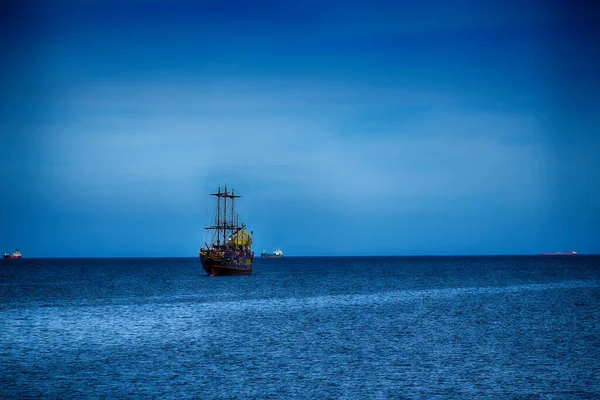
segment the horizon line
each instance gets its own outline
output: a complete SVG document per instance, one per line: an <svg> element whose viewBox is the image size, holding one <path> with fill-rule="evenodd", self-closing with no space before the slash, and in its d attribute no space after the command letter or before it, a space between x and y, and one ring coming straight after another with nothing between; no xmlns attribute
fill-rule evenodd
<svg viewBox="0 0 600 400"><path fill-rule="evenodd" d="M276 259L287 258L377 258L388 258L392 257L401 258L434 257L513 257L517 256L524 257L553 257L584 256L600 256L600 253L552 254L530 253L516 253L512 254L410 254L398 255L399 254L376 255L288 255ZM59 256L39 257L23 257L19 260L28 259L26 260L45 259L185 259L198 258L198 256ZM255 257L255 259L262 259L262 257Z"/></svg>

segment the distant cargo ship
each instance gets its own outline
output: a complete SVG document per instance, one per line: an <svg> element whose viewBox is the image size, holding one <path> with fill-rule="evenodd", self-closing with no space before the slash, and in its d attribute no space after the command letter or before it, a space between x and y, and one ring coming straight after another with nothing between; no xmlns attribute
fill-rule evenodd
<svg viewBox="0 0 600 400"><path fill-rule="evenodd" d="M16 251L11 254L5 252L3 258L8 259L18 259L22 258L22 254L20 253L18 249L16 249Z"/></svg>
<svg viewBox="0 0 600 400"><path fill-rule="evenodd" d="M575 255L579 254L575 251L570 251L572 252L544 252L538 253L541 255Z"/></svg>
<svg viewBox="0 0 600 400"><path fill-rule="evenodd" d="M261 257L264 258L279 258L283 257L283 252L279 249L278 249L271 253L266 253L264 250L261 254Z"/></svg>

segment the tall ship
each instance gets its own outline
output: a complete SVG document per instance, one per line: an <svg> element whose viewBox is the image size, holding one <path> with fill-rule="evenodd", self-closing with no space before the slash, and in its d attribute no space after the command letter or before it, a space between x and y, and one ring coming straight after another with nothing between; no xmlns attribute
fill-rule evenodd
<svg viewBox="0 0 600 400"><path fill-rule="evenodd" d="M226 186L222 192L220 186L216 192L209 195L216 197L216 219L213 225L204 228L213 232L212 238L209 244L205 242L205 247L200 249L199 255L202 266L208 275L217 276L251 275L253 267L254 254L251 249L252 243L252 230L249 234L244 223L239 224L239 218L235 211L235 203L241 196L235 194L234 190L229 191Z"/></svg>
<svg viewBox="0 0 600 400"><path fill-rule="evenodd" d="M264 258L279 258L283 257L283 252L279 249L278 249L271 253L268 253L264 251L261 253L261 257Z"/></svg>
<svg viewBox="0 0 600 400"><path fill-rule="evenodd" d="M8 259L18 259L22 258L22 255L18 249L16 249L12 254L6 253L4 253L3 258Z"/></svg>

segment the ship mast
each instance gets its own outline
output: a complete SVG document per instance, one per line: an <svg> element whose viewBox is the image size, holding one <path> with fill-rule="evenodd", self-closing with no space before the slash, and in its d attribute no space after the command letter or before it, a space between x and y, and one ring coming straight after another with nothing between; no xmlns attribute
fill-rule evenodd
<svg viewBox="0 0 600 400"><path fill-rule="evenodd" d="M235 198L238 198L242 196L235 195L233 188L229 193L226 185L222 193L219 186L217 193L211 193L211 196L217 197L217 212L216 225L207 227L204 229L216 230L216 243L219 248L221 245L221 230L222 232L222 246L227 246L227 236L228 230L231 230L231 237L241 229L237 224L235 213ZM231 198L231 221L227 221L227 199ZM221 198L223 198L223 214L221 217Z"/></svg>
<svg viewBox="0 0 600 400"><path fill-rule="evenodd" d="M235 221L234 204L234 200L235 198L234 191L232 188L231 195L232 195L231 200L231 225L232 233L235 228Z"/></svg>
<svg viewBox="0 0 600 400"><path fill-rule="evenodd" d="M223 211L224 209L223 224L223 246L227 245L226 244L227 221L227 186L225 186L224 199L224 204Z"/></svg>
<svg viewBox="0 0 600 400"><path fill-rule="evenodd" d="M234 189L232 189L231 194L231 232L232 242L233 246L231 247L237 248L237 244L233 242L233 237L235 230L236 232L237 227L235 223L235 211L234 206L235 198Z"/></svg>
<svg viewBox="0 0 600 400"><path fill-rule="evenodd" d="M221 192L219 186L217 195L217 226L216 230L217 230L216 234L217 240L217 245L221 244L220 243L220 197Z"/></svg>
<svg viewBox="0 0 600 400"><path fill-rule="evenodd" d="M233 236L235 231L237 227L235 224L235 211L234 206L235 196L234 191L232 188L231 195L232 195L231 200L231 236ZM236 247L238 246L233 246Z"/></svg>

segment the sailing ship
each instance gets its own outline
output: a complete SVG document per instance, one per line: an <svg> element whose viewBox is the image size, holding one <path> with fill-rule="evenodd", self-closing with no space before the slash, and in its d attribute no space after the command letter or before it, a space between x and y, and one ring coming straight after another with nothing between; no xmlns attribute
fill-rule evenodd
<svg viewBox="0 0 600 400"><path fill-rule="evenodd" d="M202 266L208 275L215 276L250 275L253 269L253 262L254 254L251 249L253 232L247 233L245 223L239 224L239 217L235 212L235 200L241 197L235 193L233 189L229 192L226 185L223 192L219 186L217 193L210 193L217 198L216 213L216 222L212 225L204 228L213 231L211 243L200 249L199 255Z"/></svg>
<svg viewBox="0 0 600 400"><path fill-rule="evenodd" d="M16 251L11 254L7 253L4 253L3 258L8 259L18 259L22 258L22 255L18 249L16 249Z"/></svg>
<svg viewBox="0 0 600 400"><path fill-rule="evenodd" d="M266 253L264 250L261 254L261 257L264 258L279 258L283 257L283 252L279 249L278 249L271 253Z"/></svg>

